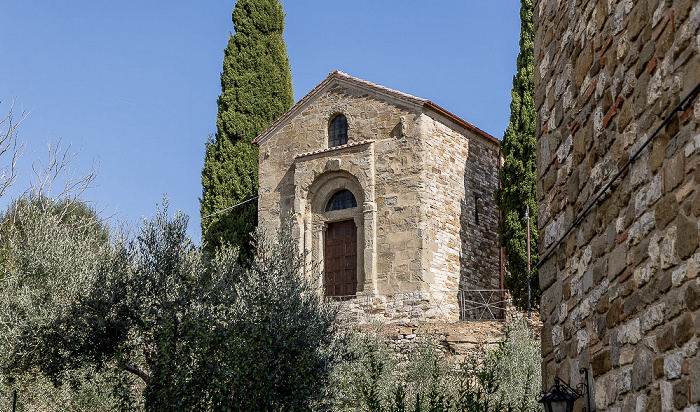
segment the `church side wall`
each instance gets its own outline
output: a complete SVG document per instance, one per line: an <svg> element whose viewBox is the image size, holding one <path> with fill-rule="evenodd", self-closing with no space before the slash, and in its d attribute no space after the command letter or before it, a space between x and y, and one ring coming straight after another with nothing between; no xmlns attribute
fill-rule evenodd
<svg viewBox="0 0 700 412"><path fill-rule="evenodd" d="M542 299L542 362L544 386L551 386L556 376L570 383L580 382L579 368L588 368L591 373L592 400L597 411L688 411L700 408L700 260L699 245L700 189L700 98L692 98L671 120L566 238L539 270ZM535 0L535 75L537 122L540 256L544 256L595 197L700 80L700 2L688 0L576 0ZM579 400L575 410L585 405Z"/></svg>
<svg viewBox="0 0 700 412"><path fill-rule="evenodd" d="M468 289L498 289L500 285L500 265L497 229L499 214L492 195L498 184L498 148L495 143L487 143L456 126L448 127L443 121L424 115L422 119L424 136L425 178L428 186L425 212L427 240L426 257L437 290L454 291Z"/></svg>

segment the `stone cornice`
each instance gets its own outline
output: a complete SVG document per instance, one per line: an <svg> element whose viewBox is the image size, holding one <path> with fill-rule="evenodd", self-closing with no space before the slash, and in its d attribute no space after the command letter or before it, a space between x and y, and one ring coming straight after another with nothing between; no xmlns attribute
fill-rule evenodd
<svg viewBox="0 0 700 412"><path fill-rule="evenodd" d="M318 154L324 154L334 152L340 152L342 153L345 149L362 146L363 145L370 144L375 142L375 140L361 140L363 141L349 143L347 144L315 151L300 154L294 157L295 160L302 158L307 157Z"/></svg>

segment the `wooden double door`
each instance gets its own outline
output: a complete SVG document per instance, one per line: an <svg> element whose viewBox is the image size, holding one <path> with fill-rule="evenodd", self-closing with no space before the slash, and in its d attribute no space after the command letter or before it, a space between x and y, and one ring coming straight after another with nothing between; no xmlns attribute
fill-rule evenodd
<svg viewBox="0 0 700 412"><path fill-rule="evenodd" d="M324 261L325 259L325 271L324 280L326 296L339 298L340 299L347 298L355 295L357 288L357 228L353 220L347 220L338 222L329 223L326 232Z"/></svg>

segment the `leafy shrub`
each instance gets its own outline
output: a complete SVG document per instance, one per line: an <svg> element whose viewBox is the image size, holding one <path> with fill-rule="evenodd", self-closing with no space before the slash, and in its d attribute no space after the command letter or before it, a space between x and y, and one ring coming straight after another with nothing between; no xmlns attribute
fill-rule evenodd
<svg viewBox="0 0 700 412"><path fill-rule="evenodd" d="M61 372L56 371L60 359L52 356L51 345L66 340L67 334L58 327L61 319L76 308L75 302L95 283L100 261L108 255L108 231L93 209L81 202L69 198L57 201L38 196L16 200L0 218L0 259L3 274L0 278L0 406L10 401L13 391L18 391L18 410L103 410L116 408L118 401L112 394L113 381L124 378L119 371L107 371L91 366L79 356L61 365Z"/></svg>
<svg viewBox="0 0 700 412"><path fill-rule="evenodd" d="M147 394L148 410L226 410L293 411L309 410L314 405L319 405L333 356L326 348L331 344L335 311L332 305L324 303L320 298L317 278L304 274L301 258L287 226L273 238L258 233L255 252L249 267L234 265L227 300L216 296L222 289L220 280L215 281L217 287L193 308L181 325L182 335L177 338L174 323L159 337L159 345L166 348L161 357L163 364L157 364Z"/></svg>
<svg viewBox="0 0 700 412"><path fill-rule="evenodd" d="M406 358L394 354L378 331L369 332L349 327L347 352L332 373L333 410L366 411L474 411L478 412L501 411L530 411L539 410L537 402L540 380L540 364L539 343L526 325L514 323L507 326L504 339L495 350L486 351L479 357L469 358L460 363L440 349L438 341L430 337L418 341Z"/></svg>

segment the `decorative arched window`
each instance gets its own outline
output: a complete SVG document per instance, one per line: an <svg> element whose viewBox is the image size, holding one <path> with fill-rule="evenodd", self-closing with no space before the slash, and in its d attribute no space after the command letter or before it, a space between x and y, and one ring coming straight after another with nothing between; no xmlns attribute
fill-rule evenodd
<svg viewBox="0 0 700 412"><path fill-rule="evenodd" d="M346 189L339 191L332 195L326 206L325 210L326 212L331 211L353 208L357 206L357 202L352 192Z"/></svg>
<svg viewBox="0 0 700 412"><path fill-rule="evenodd" d="M334 147L342 145L347 144L348 140L348 125L346 117L341 114L337 114L330 123L328 130L328 147Z"/></svg>

